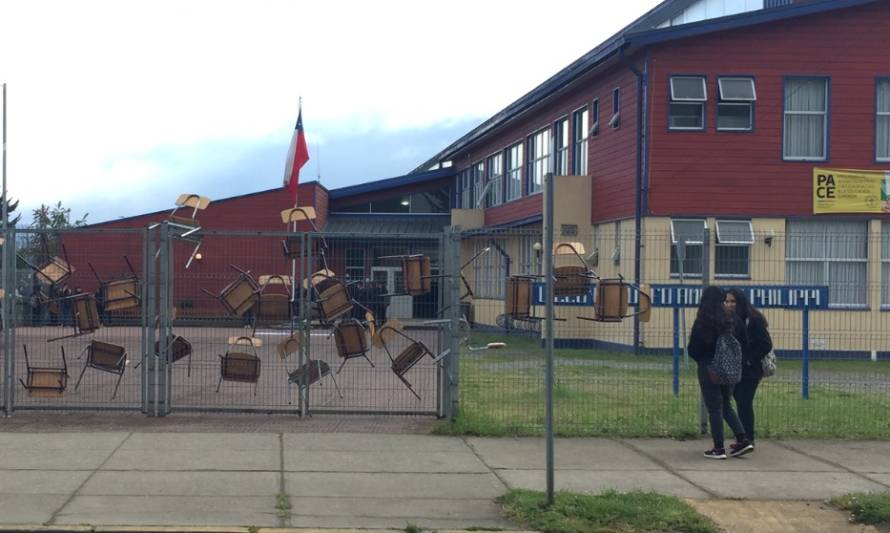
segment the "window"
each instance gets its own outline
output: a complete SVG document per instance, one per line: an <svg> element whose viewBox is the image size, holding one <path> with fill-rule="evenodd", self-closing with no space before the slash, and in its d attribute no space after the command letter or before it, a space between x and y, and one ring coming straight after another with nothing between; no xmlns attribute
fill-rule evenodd
<svg viewBox="0 0 890 533"><path fill-rule="evenodd" d="M520 142L507 149L507 176L506 201L518 199L521 195L521 171L523 164L523 148Z"/></svg>
<svg viewBox="0 0 890 533"><path fill-rule="evenodd" d="M387 197L371 201L371 212L376 213L407 213L411 212L411 197L407 195L399 195L397 196Z"/></svg>
<svg viewBox="0 0 890 533"><path fill-rule="evenodd" d="M542 191L544 174L549 171L551 148L551 131L548 127L529 136L528 187L529 194Z"/></svg>
<svg viewBox="0 0 890 533"><path fill-rule="evenodd" d="M469 208L480 208L484 207L484 196L485 192L484 189L485 185L484 164L480 162L473 166L473 185L474 189L473 198L473 203Z"/></svg>
<svg viewBox="0 0 890 533"><path fill-rule="evenodd" d="M488 197L487 199L488 207L493 207L503 203L503 197L504 193L503 188L504 183L503 166L504 153L499 153L488 157L486 164L486 181L489 183L488 188Z"/></svg>
<svg viewBox="0 0 890 533"><path fill-rule="evenodd" d="M882 307L886 308L890 308L890 221L886 220L882 220L881 261L881 276L882 282L881 287L882 301Z"/></svg>
<svg viewBox="0 0 890 533"><path fill-rule="evenodd" d="M556 153L554 175L566 175L568 171L568 162L569 132L568 119L562 119L556 122L555 128Z"/></svg>
<svg viewBox="0 0 890 533"><path fill-rule="evenodd" d="M671 220L671 243L670 272L672 276L693 277L701 277L704 271L703 267L705 234L707 227L706 221L702 219L694 220ZM684 258L681 265L679 249L684 248ZM680 245L685 242L685 247Z"/></svg>
<svg viewBox="0 0 890 533"><path fill-rule="evenodd" d="M589 122L588 111L586 107L576 110L573 114L573 127L574 137L572 174L578 176L587 175L588 161L588 134Z"/></svg>
<svg viewBox="0 0 890 533"><path fill-rule="evenodd" d="M786 232L786 282L791 285L827 285L829 289L829 302L832 307L862 307L867 305L868 279L867 275L868 221L840 221L802 220L788 221Z"/></svg>
<svg viewBox="0 0 890 533"><path fill-rule="evenodd" d="M346 265L345 269L347 281L357 281L365 279L365 253L364 249L348 249L346 255Z"/></svg>
<svg viewBox="0 0 890 533"><path fill-rule="evenodd" d="M890 161L890 79L882 79L877 81L876 132L876 156L878 161Z"/></svg>
<svg viewBox="0 0 890 533"><path fill-rule="evenodd" d="M715 250L715 276L722 277L749 277L750 249L754 242L753 229L750 221L716 220L716 226L717 244Z"/></svg>
<svg viewBox="0 0 890 533"><path fill-rule="evenodd" d="M786 80L784 92L784 130L783 155L785 160L826 160L828 143L827 130L828 79L824 78L792 78Z"/></svg>
<svg viewBox="0 0 890 533"><path fill-rule="evenodd" d="M753 127L753 112L756 95L754 79L745 77L727 77L718 79L717 130L722 131L751 131Z"/></svg>
<svg viewBox="0 0 890 533"><path fill-rule="evenodd" d="M460 199L458 207L459 208L467 209L472 207L473 197L472 191L473 183L472 175L473 171L472 167L462 170L458 175L458 182L460 193Z"/></svg>
<svg viewBox="0 0 890 533"><path fill-rule="evenodd" d="M542 246L542 234L535 232L520 236L519 244L520 248L519 257L518 274L523 275L540 275L542 271L542 252L534 249L535 242Z"/></svg>
<svg viewBox="0 0 890 533"><path fill-rule="evenodd" d="M482 252L486 247L490 247L489 251L480 255L474 263L474 282L473 293L480 298L487 298L502 299L504 295L504 286L506 277L505 264L502 256L495 246L490 245L486 240L478 239L474 243L474 254ZM502 240L495 241L503 250L505 245Z"/></svg>
<svg viewBox="0 0 890 533"><path fill-rule="evenodd" d="M669 130L704 130L704 112L707 99L707 91L704 77L692 76L676 76L670 78Z"/></svg>
<svg viewBox="0 0 890 533"><path fill-rule="evenodd" d="M614 88L612 95L612 115L610 119L609 125L614 129L618 128L620 124L620 88Z"/></svg>
<svg viewBox="0 0 890 533"><path fill-rule="evenodd" d="M599 99L594 99L591 105L591 117L592 123L589 130L589 136L597 136L599 131L600 108L600 104Z"/></svg>

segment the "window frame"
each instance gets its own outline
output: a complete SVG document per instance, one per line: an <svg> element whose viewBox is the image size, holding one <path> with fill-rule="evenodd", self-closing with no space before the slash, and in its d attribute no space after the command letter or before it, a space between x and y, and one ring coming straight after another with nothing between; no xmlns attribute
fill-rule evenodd
<svg viewBox="0 0 890 533"><path fill-rule="evenodd" d="M496 183L489 187L486 202L486 208L490 208L498 206L504 203L505 191L505 164L506 150L501 150L490 155L485 158L485 177L486 183L496 179ZM494 159L499 159L500 174L492 174L495 166L492 162Z"/></svg>
<svg viewBox="0 0 890 533"><path fill-rule="evenodd" d="M751 250L755 242L753 227L751 220L737 219L717 219L715 222L715 236L716 240L715 249L714 275L716 278L750 279L751 273ZM718 268L721 264L720 252L731 249L745 249L745 272L741 273L731 272L732 273L720 272ZM740 223L746 223L750 238L743 240L730 240L721 238L721 223L733 224Z"/></svg>
<svg viewBox="0 0 890 533"><path fill-rule="evenodd" d="M886 111L881 112L878 107L881 100L880 87L882 83L887 85L887 91L890 91L890 76L879 76L875 78L875 117L874 142L875 162L880 163L885 163L890 162L890 135L888 135L888 141L887 154L884 158L879 155L878 138L878 131L880 119L887 116L887 120L890 121L890 108Z"/></svg>
<svg viewBox="0 0 890 533"><path fill-rule="evenodd" d="M559 176L568 175L568 154L571 141L571 130L568 115L563 115L554 122L552 135L553 135L555 149L554 160L554 175ZM560 148L560 138L565 138L566 144Z"/></svg>
<svg viewBox="0 0 890 533"><path fill-rule="evenodd" d="M348 281L356 281L356 279L350 276L350 271L354 271L360 268L362 273L358 281L362 281L366 279L367 271L366 265L367 257L367 250L364 248L347 248L345 256L344 267L344 273ZM361 259L361 267L355 266L351 266L350 262L355 258L350 256L354 252L359 252Z"/></svg>
<svg viewBox="0 0 890 533"><path fill-rule="evenodd" d="M458 172L458 178L459 190L458 192L459 204L458 208L465 209L469 209L473 202L473 165L471 165Z"/></svg>
<svg viewBox="0 0 890 533"><path fill-rule="evenodd" d="M717 77L717 96L716 105L715 128L718 132L750 133L754 131L755 119L755 113L757 97L756 88L756 78L752 75L722 75ZM720 124L721 109L727 107L748 107L748 128L737 128L721 127ZM738 80L740 79L750 80L752 88L753 98L751 99L736 98L732 99L724 99L721 81L726 80Z"/></svg>
<svg viewBox="0 0 890 533"><path fill-rule="evenodd" d="M621 86L614 88L612 92L612 115L610 118L609 124L612 129L618 129L620 126L620 118L621 96Z"/></svg>
<svg viewBox="0 0 890 533"><path fill-rule="evenodd" d="M890 310L890 220L884 219L881 223L881 230L880 239L882 252L880 260L881 266L881 289L880 310Z"/></svg>
<svg viewBox="0 0 890 533"><path fill-rule="evenodd" d="M544 177L550 168L550 163L552 144L552 138L553 132L551 126L545 126L530 133L527 137L527 148L529 156L526 162L527 167L526 178L526 195L530 196L534 194L543 193ZM537 153L540 147L542 156L538 157ZM547 142L540 142L539 137ZM538 177L540 178L539 182L535 182Z"/></svg>
<svg viewBox="0 0 890 533"><path fill-rule="evenodd" d="M706 127L706 118L708 98L707 83L707 76L698 74L677 74L668 76L668 86L667 125L669 131L685 131L690 132L701 131L705 131ZM697 106L700 111L700 126L695 127L681 126L674 126L672 122L673 116L672 108L674 104L685 106ZM686 98L676 99L674 93L674 79L696 79L701 81L704 95L702 99Z"/></svg>
<svg viewBox="0 0 890 533"><path fill-rule="evenodd" d="M588 138L598 136L600 125L599 119L600 115L600 98L594 98L591 103L588 121L589 123L588 134Z"/></svg>
<svg viewBox="0 0 890 533"><path fill-rule="evenodd" d="M518 141L508 146L505 150L505 159L504 163L505 167L504 173L505 179L505 193L504 195L505 203L519 199L523 197L522 176L522 171L524 164L523 141ZM514 150L517 157L516 167L511 167L512 157ZM512 195L513 189L515 183L515 196Z"/></svg>
<svg viewBox="0 0 890 533"><path fill-rule="evenodd" d="M670 231L671 235L669 257L669 276L672 278L680 278L679 269L676 270L672 267L676 257L677 266L680 264L680 260L676 253L676 247L679 243L675 229L674 222L700 222L702 225L702 235L704 238L704 230L708 230L708 222L707 218L672 218L670 221ZM683 275L683 279L701 279L704 275L704 263L705 241L703 237L700 241L687 241L686 248L687 252L682 260L684 264L688 261L688 249L693 246L700 248L701 252L700 254L702 263L700 271L690 273L684 271Z"/></svg>
<svg viewBox="0 0 890 533"><path fill-rule="evenodd" d="M783 117L782 124L781 155L783 161L792 162L828 162L830 158L831 105L831 77L826 75L814 75L810 76L801 75L783 77L782 94L782 107ZM823 123L823 153L822 157L812 157L808 156L798 157L789 156L785 153L786 137L788 130L787 124L789 112L787 109L787 99L785 95L788 83L792 81L799 81L802 80L822 80L825 84L825 100L824 111L821 113L824 118ZM805 112L793 111L789 113L797 115L815 115L820 113L812 112Z"/></svg>
<svg viewBox="0 0 890 533"><path fill-rule="evenodd" d="M572 113L572 175L581 176L586 176L589 172L589 126L590 117L588 105L585 105L575 109ZM583 118L585 115L587 124L583 124ZM579 131L583 136L578 135Z"/></svg>

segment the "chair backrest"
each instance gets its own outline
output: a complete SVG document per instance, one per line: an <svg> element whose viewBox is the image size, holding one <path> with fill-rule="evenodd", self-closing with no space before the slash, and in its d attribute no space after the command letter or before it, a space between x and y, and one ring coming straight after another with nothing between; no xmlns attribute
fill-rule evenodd
<svg viewBox="0 0 890 533"><path fill-rule="evenodd" d="M367 338L365 329L359 321L354 319L346 319L338 323L334 330L335 342L338 354L342 358L346 358L364 355L368 350Z"/></svg>
<svg viewBox="0 0 890 533"><path fill-rule="evenodd" d="M241 352L227 352L223 357L221 363L221 375L224 380L242 382L255 383L259 380L261 362L259 358L252 354Z"/></svg>
<svg viewBox="0 0 890 533"><path fill-rule="evenodd" d="M303 287L307 290L310 286L317 287L322 283L331 279L335 279L335 272L326 268L313 273L309 279L304 279L303 283ZM318 288L319 291L324 289Z"/></svg>
<svg viewBox="0 0 890 533"><path fill-rule="evenodd" d="M101 287L105 311L116 311L139 307L141 290L139 279L129 278L104 283Z"/></svg>
<svg viewBox="0 0 890 533"><path fill-rule="evenodd" d="M387 344L391 343L393 339L402 335L403 326L399 320L395 319L389 319L381 327L377 329L376 334L372 335L371 341L372 345L378 348L384 348Z"/></svg>
<svg viewBox="0 0 890 533"><path fill-rule="evenodd" d="M188 356L192 353L192 347L189 341L180 336L172 336L168 348L167 355L168 361L172 363ZM159 355L160 351L159 341L156 341L155 346L155 353Z"/></svg>
<svg viewBox="0 0 890 533"><path fill-rule="evenodd" d="M280 359L284 360L290 355L298 352L303 341L303 334L299 331L295 331L290 337L278 344L276 349Z"/></svg>
<svg viewBox="0 0 890 533"><path fill-rule="evenodd" d="M89 361L92 366L99 367L106 370L113 371L123 371L126 363L125 352L125 347L96 340L92 340L89 346Z"/></svg>
<svg viewBox="0 0 890 533"><path fill-rule="evenodd" d="M429 293L431 289L431 264L430 257L425 255L402 256L402 263L404 290L406 294L413 296L423 295Z"/></svg>
<svg viewBox="0 0 890 533"><path fill-rule="evenodd" d="M299 368L289 373L288 378L289 382L308 386L320 380L331 372L330 366L327 362L319 360L311 360ZM304 378L306 383L301 383Z"/></svg>
<svg viewBox="0 0 890 533"><path fill-rule="evenodd" d="M529 277L512 276L507 279L506 283L505 314L511 318L519 320L523 320L531 317L531 308L533 279Z"/></svg>
<svg viewBox="0 0 890 533"><path fill-rule="evenodd" d="M228 285L220 292L220 298L224 303L228 311L232 314L238 317L242 316L255 305L257 299L256 296L257 285L249 275L242 274L239 278Z"/></svg>
<svg viewBox="0 0 890 533"><path fill-rule="evenodd" d="M325 321L332 321L346 314L351 311L353 307L353 303L344 284L338 280L332 280L333 282L319 294L318 305L320 318Z"/></svg>
<svg viewBox="0 0 890 533"><path fill-rule="evenodd" d="M284 210L280 212L282 223L287 224L294 222L307 221L314 221L317 217L315 208L310 206L304 206Z"/></svg>
<svg viewBox="0 0 890 533"><path fill-rule="evenodd" d="M291 304L290 297L284 294L272 293L260 294L257 306L256 315L257 319L265 321L284 321L290 318L292 309Z"/></svg>
<svg viewBox="0 0 890 533"><path fill-rule="evenodd" d="M575 296L581 296L585 294L590 283L590 279L584 275L590 271L584 266L561 266L554 268L554 296L558 297Z"/></svg>
<svg viewBox="0 0 890 533"><path fill-rule="evenodd" d="M392 361L392 369L397 375L402 376L422 359L424 355L431 354L424 344L418 341L414 341L403 349L396 358Z"/></svg>
<svg viewBox="0 0 890 533"><path fill-rule="evenodd" d="M82 295L73 299L73 308L76 328L82 333L92 332L98 329L101 325L98 313L95 299L89 295Z"/></svg>
<svg viewBox="0 0 890 533"><path fill-rule="evenodd" d="M59 283L71 275L74 271L73 267L64 259L60 257L52 257L47 264L40 269L38 279L45 284L51 285Z"/></svg>
<svg viewBox="0 0 890 533"><path fill-rule="evenodd" d="M628 304L628 286L622 279L602 279L598 284L596 297L594 306L597 319L604 321L620 321L627 316Z"/></svg>

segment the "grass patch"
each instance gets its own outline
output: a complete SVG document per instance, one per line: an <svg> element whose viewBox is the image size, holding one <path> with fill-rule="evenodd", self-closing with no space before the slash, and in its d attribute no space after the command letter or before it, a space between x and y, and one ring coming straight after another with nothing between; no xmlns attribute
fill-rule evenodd
<svg viewBox="0 0 890 533"><path fill-rule="evenodd" d="M283 493L278 493L276 497L276 508L277 514L279 518L286 518L290 516L291 505L287 494Z"/></svg>
<svg viewBox="0 0 890 533"><path fill-rule="evenodd" d="M408 523L406 526L405 531L407 533L421 533L423 532L422 528L412 523Z"/></svg>
<svg viewBox="0 0 890 533"><path fill-rule="evenodd" d="M831 504L840 509L847 511L851 513L851 520L855 522L874 525L890 525L890 492L873 494L859 493L853 493L832 499Z"/></svg>
<svg viewBox="0 0 890 533"><path fill-rule="evenodd" d="M554 398L555 434L562 436L660 437L691 438L698 435L700 396L694 362L680 371L680 395L673 396L671 358L662 356L638 356L593 350L558 350L556 358ZM761 383L755 403L759 436L774 438L890 438L890 393L885 380L860 378L868 370L874 379L890 366L886 363L858 362L825 362L823 369L813 368L809 400L801 398L800 361L783 361L781 372ZM455 420L437 427L435 433L482 436L541 436L544 428L544 355L533 340L510 336L505 350L464 354L460 362L460 410ZM491 334L476 334L478 344L505 338ZM819 377L816 371L832 373Z"/></svg>
<svg viewBox="0 0 890 533"><path fill-rule="evenodd" d="M512 490L498 499L506 516L522 525L546 533L585 533L606 532L637 533L669 531L679 533L717 533L711 521L699 514L687 504L675 497L642 492L619 493L611 491L596 495L577 494L562 492L556 494L554 505L547 508L545 493L525 490Z"/></svg>

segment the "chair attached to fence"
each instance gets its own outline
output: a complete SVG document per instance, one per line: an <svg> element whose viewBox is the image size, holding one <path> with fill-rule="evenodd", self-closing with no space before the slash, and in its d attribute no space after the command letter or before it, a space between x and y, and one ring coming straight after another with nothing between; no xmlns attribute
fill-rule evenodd
<svg viewBox="0 0 890 533"><path fill-rule="evenodd" d="M314 285L317 296L316 303L319 319L322 325L329 326L333 325L336 320L347 315L353 310L355 303L349 294L345 283L336 278L328 278Z"/></svg>
<svg viewBox="0 0 890 533"><path fill-rule="evenodd" d="M91 294L80 293L67 297L54 300L56 302L63 300L70 300L73 314L73 326L74 332L70 335L66 335L48 339L47 342L89 334L94 332L101 327L101 323L95 298Z"/></svg>
<svg viewBox="0 0 890 533"><path fill-rule="evenodd" d="M87 353L87 359L75 386L75 392L78 388L87 368L93 368L100 371L118 375L118 378L111 399L115 398L123 375L126 368L127 360L125 347L96 340L92 340L83 351ZM80 353L82 358L83 352Z"/></svg>
<svg viewBox="0 0 890 533"><path fill-rule="evenodd" d="M40 237L42 245L43 255L46 259L39 267L33 264L19 254L17 258L34 271L35 276L42 286L46 287L48 294L52 295L55 287L62 287L75 270L71 264L64 244L59 244L62 252L61 257L50 255L49 245L45 234L41 233Z"/></svg>
<svg viewBox="0 0 890 533"><path fill-rule="evenodd" d="M592 270L583 256L584 250L583 244L579 242L570 243L564 242L554 245L554 256L567 255L574 255L579 261L581 265L572 265L554 266L554 285L553 289L555 297L572 297L586 295L592 280L599 279L599 275Z"/></svg>
<svg viewBox="0 0 890 533"><path fill-rule="evenodd" d="M210 199L193 193L184 193L179 196L175 202L175 207L166 219L171 229L175 231L175 237L194 243L195 246L184 268L189 268L202 244L201 227L200 223L197 218L198 211L206 209L212 201ZM177 215L177 211L186 208L192 208L191 216L185 216Z"/></svg>
<svg viewBox="0 0 890 533"><path fill-rule="evenodd" d="M421 396L415 391L413 385L404 377L423 357L428 355L432 358L434 363L440 360L447 355L448 351L436 355L422 342L409 336L403 332L400 324L391 324L389 320L377 332L377 343L383 347L391 361L391 370L419 401ZM398 337L402 337L409 343L394 358L388 345Z"/></svg>
<svg viewBox="0 0 890 533"><path fill-rule="evenodd" d="M229 381L255 384L254 394L257 394L258 383L261 367L261 361L258 356L254 339L250 337L238 337L229 347L224 355L219 355L220 361L220 376L216 392L219 392L222 381ZM253 353L233 351L239 346L248 346L253 349Z"/></svg>
<svg viewBox="0 0 890 533"><path fill-rule="evenodd" d="M534 276L527 276L515 275L507 278L506 283L505 308L505 315L513 320L524 321L542 320L543 318L532 315L532 300L534 283L537 278Z"/></svg>
<svg viewBox="0 0 890 533"><path fill-rule="evenodd" d="M191 343L183 337L176 335L170 335L168 339L167 348L167 359L170 364L174 363L184 358L188 357L187 368L187 376L190 376L191 364L191 358L193 351ZM155 354L160 355L160 343L156 340L155 347Z"/></svg>
<svg viewBox="0 0 890 533"><path fill-rule="evenodd" d="M578 316L577 318L588 321L607 322L621 322L624 318L628 318L638 315L641 322L648 322L651 315L651 299L647 285L638 285L626 282L623 278L601 279L597 285L596 294L594 305L595 317ZM637 294L638 305L636 312L629 312L629 295L632 288Z"/></svg>
<svg viewBox="0 0 890 533"><path fill-rule="evenodd" d="M367 332L363 324L357 319L348 318L340 321L334 328L333 333L338 354L342 360L336 372L338 375L348 360L361 357L368 361L371 367L375 366L368 356L369 348L367 337Z"/></svg>
<svg viewBox="0 0 890 533"><path fill-rule="evenodd" d="M289 292L290 278L279 275L260 276L259 283L259 288L256 292L257 303L254 318L254 332L259 324L276 324L284 322L290 323L292 316L291 296ZM275 291L274 286L280 286L280 290Z"/></svg>
<svg viewBox="0 0 890 533"><path fill-rule="evenodd" d="M62 367L31 367L28 356L27 345L23 344L24 354L27 371L27 382L20 379L18 379L31 397L61 397L66 390L69 376L65 354L63 346L60 346L61 350Z"/></svg>
<svg viewBox="0 0 890 533"><path fill-rule="evenodd" d="M103 308L105 312L109 312L125 310L139 307L141 302L141 286L140 281L127 256L123 256L130 272L130 275L118 279L110 280L102 280L91 263L88 263L96 278L99 283L99 293L103 303Z"/></svg>
<svg viewBox="0 0 890 533"><path fill-rule="evenodd" d="M431 264L430 257L423 254L416 254L413 255L383 256L376 259L383 261L397 259L401 263L403 286L399 288L402 291L389 294L383 296L420 296L429 293L432 285Z"/></svg>
<svg viewBox="0 0 890 533"><path fill-rule="evenodd" d="M243 270L234 265L230 265L231 268L239 272L239 276L234 280L220 290L219 294L214 294L202 287L202 291L218 300L223 306L228 314L233 317L241 317L255 305L257 300L257 292L260 287L249 271Z"/></svg>

